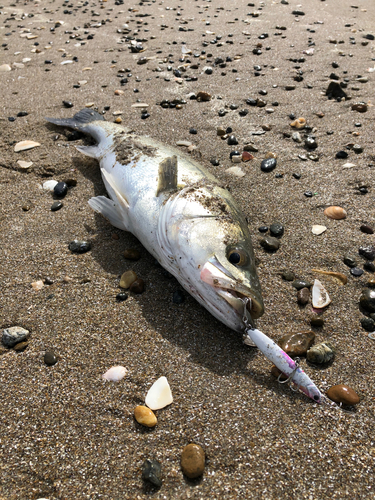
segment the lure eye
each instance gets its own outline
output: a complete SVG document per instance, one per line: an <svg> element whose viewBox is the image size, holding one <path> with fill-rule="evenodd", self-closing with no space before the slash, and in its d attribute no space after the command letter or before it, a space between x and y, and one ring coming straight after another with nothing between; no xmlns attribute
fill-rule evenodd
<svg viewBox="0 0 375 500"><path fill-rule="evenodd" d="M228 261L232 264L238 266L244 266L247 262L247 255L245 251L239 248L234 248L230 250L229 251L227 255Z"/></svg>

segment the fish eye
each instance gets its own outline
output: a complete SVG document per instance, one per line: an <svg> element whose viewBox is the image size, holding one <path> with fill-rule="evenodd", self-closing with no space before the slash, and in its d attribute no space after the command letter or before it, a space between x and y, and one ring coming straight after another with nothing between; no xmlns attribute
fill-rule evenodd
<svg viewBox="0 0 375 500"><path fill-rule="evenodd" d="M248 259L247 253L242 249L240 248L232 248L228 251L227 256L227 258L230 263L237 266L243 266L247 263Z"/></svg>

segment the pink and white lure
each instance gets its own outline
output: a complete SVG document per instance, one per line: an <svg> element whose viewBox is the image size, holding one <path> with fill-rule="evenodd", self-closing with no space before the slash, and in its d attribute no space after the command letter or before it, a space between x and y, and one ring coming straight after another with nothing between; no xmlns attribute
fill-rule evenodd
<svg viewBox="0 0 375 500"><path fill-rule="evenodd" d="M303 370L297 365L293 359L288 356L274 341L257 329L247 328L246 333L249 338L262 352L266 357L276 365L279 370L294 382L298 387L302 391L309 397L318 403L322 403L322 394L313 382Z"/></svg>

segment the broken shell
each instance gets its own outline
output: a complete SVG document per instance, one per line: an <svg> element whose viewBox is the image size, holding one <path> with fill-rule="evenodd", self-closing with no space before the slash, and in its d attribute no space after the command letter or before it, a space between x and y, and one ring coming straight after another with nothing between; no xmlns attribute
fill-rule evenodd
<svg viewBox="0 0 375 500"><path fill-rule="evenodd" d="M157 410L165 407L173 402L173 398L172 396L170 387L166 377L162 376L155 382L149 390L146 396L145 401L146 405L153 410Z"/></svg>
<svg viewBox="0 0 375 500"><path fill-rule="evenodd" d="M312 272L314 272L331 276L334 278L335 278L343 284L347 284L348 279L346 275L342 273L330 271L326 271L317 269L312 269Z"/></svg>
<svg viewBox="0 0 375 500"><path fill-rule="evenodd" d="M41 280L38 280L38 281L31 283L32 288L37 291L41 290L43 288L44 284L45 283Z"/></svg>
<svg viewBox="0 0 375 500"><path fill-rule="evenodd" d="M106 372L102 375L102 378L109 381L120 381L126 374L128 370L124 367L120 366L113 366Z"/></svg>
<svg viewBox="0 0 375 500"><path fill-rule="evenodd" d="M335 355L335 351L332 345L328 342L324 342L311 347L307 352L307 360L313 363L319 364L323 364L327 363L333 359Z"/></svg>
<svg viewBox="0 0 375 500"><path fill-rule="evenodd" d="M347 215L347 213L342 207L336 206L329 206L331 207L327 207L324 211L324 214L328 217L332 219L338 220L345 219Z"/></svg>
<svg viewBox="0 0 375 500"><path fill-rule="evenodd" d="M327 230L327 228L326 226L318 225L313 225L312 228L312 233L315 235L319 235L323 233Z"/></svg>
<svg viewBox="0 0 375 500"><path fill-rule="evenodd" d="M20 168L24 170L26 170L32 166L33 162L29 161L18 160L17 162Z"/></svg>
<svg viewBox="0 0 375 500"><path fill-rule="evenodd" d="M41 144L37 142L27 140L19 142L15 145L14 150L16 152L27 150L40 146Z"/></svg>
<svg viewBox="0 0 375 500"><path fill-rule="evenodd" d="M231 175L233 175L237 177L242 177L246 175L242 170L240 167L231 167L227 169L226 168L225 172Z"/></svg>
<svg viewBox="0 0 375 500"><path fill-rule="evenodd" d="M44 182L42 186L43 189L47 191L54 191L55 186L59 183L55 180L49 180L45 182Z"/></svg>
<svg viewBox="0 0 375 500"><path fill-rule="evenodd" d="M306 124L306 119L302 117L299 118L290 123L290 126L295 128L300 129L304 128Z"/></svg>
<svg viewBox="0 0 375 500"><path fill-rule="evenodd" d="M327 306L331 303L331 300L325 288L320 281L316 279L313 286L312 293L312 304L314 308L319 308L319 309L323 308Z"/></svg>

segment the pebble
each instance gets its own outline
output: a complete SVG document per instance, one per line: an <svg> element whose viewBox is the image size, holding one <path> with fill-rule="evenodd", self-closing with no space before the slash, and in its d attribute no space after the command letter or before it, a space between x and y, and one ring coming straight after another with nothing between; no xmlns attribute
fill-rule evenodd
<svg viewBox="0 0 375 500"><path fill-rule="evenodd" d="M365 258L370 261L373 261L375 258L375 246L370 245L368 246L363 246L359 247L359 254Z"/></svg>
<svg viewBox="0 0 375 500"><path fill-rule="evenodd" d="M147 427L151 428L156 426L157 422L157 418L153 412L153 411L148 408L148 407L142 405L138 406L134 409L134 417L138 423L146 427Z"/></svg>
<svg viewBox="0 0 375 500"><path fill-rule="evenodd" d="M165 376L162 376L152 385L147 394L145 400L146 405L153 410L157 410L163 408L167 406L173 402L173 397L171 391L170 386Z"/></svg>
<svg viewBox="0 0 375 500"><path fill-rule="evenodd" d="M289 271L286 271L281 274L282 278L286 281L293 281L295 278L295 274L293 272Z"/></svg>
<svg viewBox="0 0 375 500"><path fill-rule="evenodd" d="M330 362L334 358L335 354L335 350L330 342L324 342L311 347L307 352L307 360L312 363L320 364L324 364Z"/></svg>
<svg viewBox="0 0 375 500"><path fill-rule="evenodd" d="M366 288L362 290L362 294L360 297L360 306L368 312L371 313L375 313L375 290L371 290L370 288Z"/></svg>
<svg viewBox="0 0 375 500"><path fill-rule="evenodd" d="M258 152L259 149L253 144L249 143L247 145L246 143L243 149L244 149L244 151Z"/></svg>
<svg viewBox="0 0 375 500"><path fill-rule="evenodd" d="M351 275L355 276L356 277L360 277L365 272L362 269L355 267L351 268L350 271Z"/></svg>
<svg viewBox="0 0 375 500"><path fill-rule="evenodd" d="M295 333L285 335L279 339L278 344L290 357L294 357L305 356L308 350L312 345L314 341L315 337L315 333L311 331L307 332Z"/></svg>
<svg viewBox="0 0 375 500"><path fill-rule="evenodd" d="M297 300L298 304L303 305L305 305L309 302L310 298L310 291L307 287L300 289L297 293Z"/></svg>
<svg viewBox="0 0 375 500"><path fill-rule="evenodd" d="M121 366L113 366L102 375L102 377L104 380L117 382L118 381L122 380L124 378L128 371L125 367Z"/></svg>
<svg viewBox="0 0 375 500"><path fill-rule="evenodd" d="M119 293L116 295L116 299L118 302L122 302L126 300L127 300L128 296L128 294L124 292L123 293Z"/></svg>
<svg viewBox="0 0 375 500"><path fill-rule="evenodd" d="M349 256L345 256L343 260L344 264L351 268L355 267L356 265L356 261L352 257L348 255Z"/></svg>
<svg viewBox="0 0 375 500"><path fill-rule="evenodd" d="M235 135L230 135L227 140L227 144L230 145L237 145L238 143L237 139L236 139Z"/></svg>
<svg viewBox="0 0 375 500"><path fill-rule="evenodd" d="M303 288L311 288L312 284L313 283L303 280L298 279L293 281L292 286L298 290L300 290Z"/></svg>
<svg viewBox="0 0 375 500"><path fill-rule="evenodd" d="M143 279L139 278L138 278L130 285L129 290L134 293L138 294L142 294L144 292L145 288L145 284Z"/></svg>
<svg viewBox="0 0 375 500"><path fill-rule="evenodd" d="M358 404L361 400L355 391L346 385L340 384L341 385L336 385L330 388L326 393L327 397L333 401L339 404L341 403L346 405L350 405L350 406Z"/></svg>
<svg viewBox="0 0 375 500"><path fill-rule="evenodd" d="M33 282L31 284L32 288L37 291L41 290L44 286L44 282L41 280L37 280L39 281Z"/></svg>
<svg viewBox="0 0 375 500"><path fill-rule="evenodd" d="M368 107L367 106L366 104L362 103L357 103L352 105L351 109L361 113L367 112Z"/></svg>
<svg viewBox="0 0 375 500"><path fill-rule="evenodd" d="M364 263L364 266L363 266L366 271L373 273L375 272L375 264L372 262L367 261L367 262Z"/></svg>
<svg viewBox="0 0 375 500"><path fill-rule="evenodd" d="M6 72L11 71L11 66L8 64L3 64L1 65L0 66L0 72Z"/></svg>
<svg viewBox="0 0 375 500"><path fill-rule="evenodd" d="M313 137L309 136L305 139L305 147L309 149L313 149L317 148L318 144L317 146L316 140Z"/></svg>
<svg viewBox="0 0 375 500"><path fill-rule="evenodd" d="M64 182L58 182L55 186L53 192L54 190L54 195L60 198L61 198L65 197L68 191L68 187L66 183Z"/></svg>
<svg viewBox="0 0 375 500"><path fill-rule="evenodd" d="M243 162L246 162L251 160L254 159L254 156L250 153L246 151L243 151L241 157Z"/></svg>
<svg viewBox="0 0 375 500"><path fill-rule="evenodd" d="M22 341L24 342L17 343L14 347L14 351L20 352L21 351L22 351L28 347L29 343L28 341Z"/></svg>
<svg viewBox="0 0 375 500"><path fill-rule="evenodd" d="M132 249L125 249L123 253L124 258L129 259L127 260L132 260L136 261L140 259L141 257L141 253L136 249L134 249L130 248Z"/></svg>
<svg viewBox="0 0 375 500"><path fill-rule="evenodd" d="M260 240L260 245L267 251L268 251L272 252L277 250L280 246L280 242L277 238L270 236L265 236L264 238Z"/></svg>
<svg viewBox="0 0 375 500"><path fill-rule="evenodd" d="M191 443L183 449L181 456L181 468L183 472L188 478L193 479L200 477L203 474L205 466L205 452L201 446L193 443Z"/></svg>
<svg viewBox="0 0 375 500"><path fill-rule="evenodd" d="M261 170L264 172L268 172L266 173L273 171L276 167L277 163L277 159L275 158L267 158L269 159L264 159L261 163Z"/></svg>
<svg viewBox="0 0 375 500"><path fill-rule="evenodd" d="M294 132L292 135L292 139L296 142L298 143L302 143L302 139L300 133L298 132Z"/></svg>
<svg viewBox="0 0 375 500"><path fill-rule="evenodd" d="M142 469L142 479L151 483L155 486L159 488L162 486L162 482L161 477L162 477L161 468L161 463L156 460L152 460L146 459L143 464Z"/></svg>
<svg viewBox="0 0 375 500"><path fill-rule="evenodd" d="M71 101L67 101L65 100L63 101L62 102L64 107L67 108L72 108L74 106L72 102Z"/></svg>
<svg viewBox="0 0 375 500"><path fill-rule="evenodd" d="M284 228L282 224L278 222L277 222L270 224L270 232L272 236L277 237L282 237L284 233Z"/></svg>
<svg viewBox="0 0 375 500"><path fill-rule="evenodd" d="M14 148L14 151L17 152L28 150L37 147L41 146L41 144L37 142L28 140L26 140L17 143Z"/></svg>
<svg viewBox="0 0 375 500"><path fill-rule="evenodd" d="M328 217L335 220L341 220L346 218L347 216L347 212L342 207L336 206L329 206L331 207L327 207L324 211L324 214Z"/></svg>
<svg viewBox="0 0 375 500"><path fill-rule="evenodd" d="M9 348L13 347L18 343L22 342L29 338L30 332L24 328L17 326L13 326L15 327L10 327L3 330L2 337L2 342L4 346Z"/></svg>
<svg viewBox="0 0 375 500"><path fill-rule="evenodd" d="M331 81L326 91L326 95L330 100L330 98L337 99L342 99L347 97L347 95L341 86L339 82L335 81Z"/></svg>
<svg viewBox="0 0 375 500"><path fill-rule="evenodd" d="M134 271L130 270L123 273L120 279L119 285L121 288L128 289L138 278L137 274Z"/></svg>
<svg viewBox="0 0 375 500"><path fill-rule="evenodd" d="M70 251L74 253L81 254L88 252L91 248L91 243L86 241L80 240L75 240L71 242L70 242L68 247Z"/></svg>
<svg viewBox="0 0 375 500"><path fill-rule="evenodd" d="M206 101L206 102L211 100L211 94L210 94L207 92L203 91L199 91L196 95L196 97L198 101Z"/></svg>
<svg viewBox="0 0 375 500"><path fill-rule="evenodd" d="M58 360L56 355L51 351L46 351L43 358L44 362L47 366L52 366L56 364Z"/></svg>
<svg viewBox="0 0 375 500"><path fill-rule="evenodd" d="M225 172L236 176L237 177L243 177L247 174L244 173L240 167L231 167L227 169L226 168Z"/></svg>
<svg viewBox="0 0 375 500"><path fill-rule="evenodd" d="M348 153L346 151L340 150L342 151L338 151L335 156L338 159L346 159L348 157Z"/></svg>
<svg viewBox="0 0 375 500"><path fill-rule="evenodd" d="M324 321L323 317L319 316L315 316L311 318L310 322L311 326L316 327L323 327L324 325Z"/></svg>
<svg viewBox="0 0 375 500"><path fill-rule="evenodd" d="M366 317L365 317L361 319L361 325L363 329L369 332L375 332L375 323L374 319Z"/></svg>
<svg viewBox="0 0 375 500"><path fill-rule="evenodd" d="M51 207L51 211L55 212L56 211L60 210L63 206L63 203L61 201L57 201L53 203Z"/></svg>

